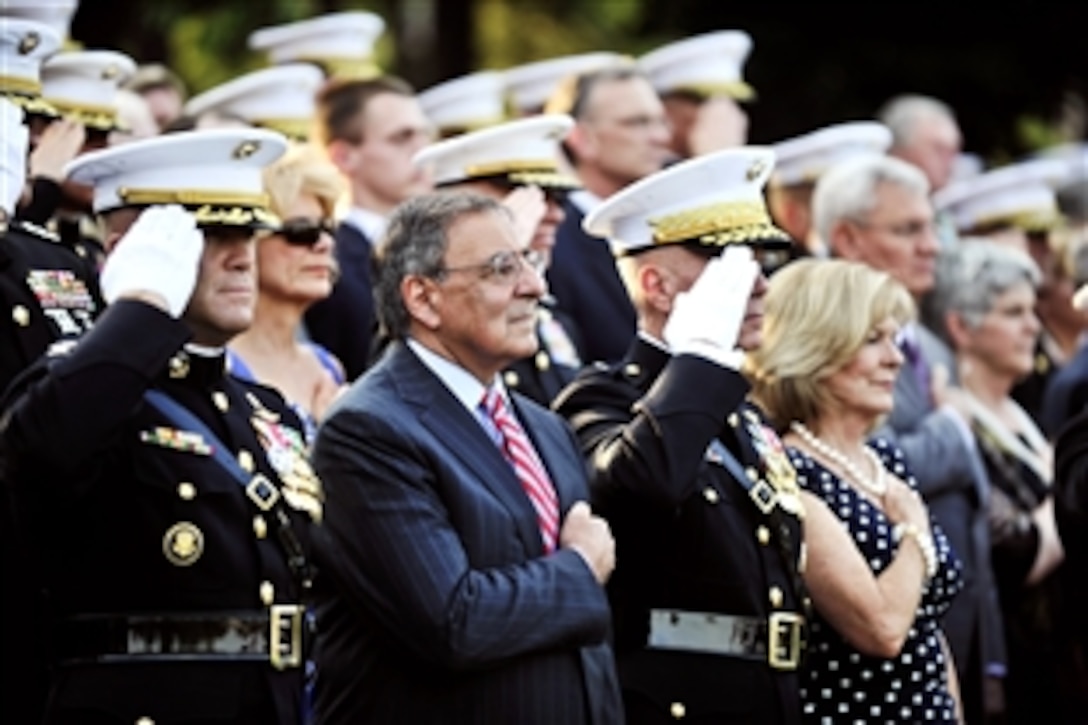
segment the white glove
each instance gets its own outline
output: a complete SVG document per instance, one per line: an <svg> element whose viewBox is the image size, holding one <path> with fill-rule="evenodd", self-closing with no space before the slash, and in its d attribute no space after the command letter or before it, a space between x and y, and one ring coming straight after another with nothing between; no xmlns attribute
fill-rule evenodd
<svg viewBox="0 0 1088 725"><path fill-rule="evenodd" d="M23 123L24 114L22 109L6 99L0 99L0 210L9 217L13 216L19 199L23 192L26 176L29 136L29 128Z"/></svg>
<svg viewBox="0 0 1088 725"><path fill-rule="evenodd" d="M126 293L147 292L159 295L166 301L169 314L177 319L184 312L197 282L200 260L204 246L203 233L197 229L194 215L177 205L151 207L144 211L109 254L102 270L100 284L105 299L109 304Z"/></svg>
<svg viewBox="0 0 1088 725"><path fill-rule="evenodd" d="M672 311L663 331L663 335L673 354L687 353L703 357L719 365L737 370L743 362L743 352L736 347L752 290L761 270L749 247L731 244L723 254L710 260L699 277L688 291L680 293L673 301Z"/></svg>

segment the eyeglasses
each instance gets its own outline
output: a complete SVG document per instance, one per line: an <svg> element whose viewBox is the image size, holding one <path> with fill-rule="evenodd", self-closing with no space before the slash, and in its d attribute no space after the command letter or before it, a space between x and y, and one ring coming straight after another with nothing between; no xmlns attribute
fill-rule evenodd
<svg viewBox="0 0 1088 725"><path fill-rule="evenodd" d="M937 223L933 220L922 221L916 220L892 224L879 224L871 223L861 220L852 220L854 224L863 228L886 232L894 236L906 239L916 239L926 234L935 235L937 231Z"/></svg>
<svg viewBox="0 0 1088 725"><path fill-rule="evenodd" d="M281 236L287 244L294 246L313 246L319 241L323 233L334 234L335 224L331 219L292 218L285 221L278 228L271 230L271 233Z"/></svg>
<svg viewBox="0 0 1088 725"><path fill-rule="evenodd" d="M439 270L433 277L441 278L453 273L464 272L477 272L481 279L491 279L502 285L512 285L517 282L523 269L527 267L538 275L544 274L545 260L544 255L534 249L528 248L523 250L502 252L493 256L484 263L457 267L446 267Z"/></svg>

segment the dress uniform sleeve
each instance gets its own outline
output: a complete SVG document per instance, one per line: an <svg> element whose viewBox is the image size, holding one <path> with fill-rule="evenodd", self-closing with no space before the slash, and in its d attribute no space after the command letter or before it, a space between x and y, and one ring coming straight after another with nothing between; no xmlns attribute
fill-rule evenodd
<svg viewBox="0 0 1088 725"><path fill-rule="evenodd" d="M41 226L45 225L53 216L61 204L63 198L61 185L54 180L36 176L31 182L31 197L26 206L19 209L15 218Z"/></svg>
<svg viewBox="0 0 1088 725"><path fill-rule="evenodd" d="M187 327L151 305L131 300L121 300L109 307L96 324L69 353L39 362L35 368L8 391L2 429L5 450L10 455L44 464L52 471L70 473L74 479L93 479L98 462L96 456L108 447L137 409L155 377L165 370L169 360L191 336Z"/></svg>
<svg viewBox="0 0 1088 725"><path fill-rule="evenodd" d="M739 373L693 355L678 355L669 361L646 394L640 398L635 385L612 374L594 372L577 381L557 400L556 409L573 424L592 471L592 498L595 506L607 507L613 494L623 488L656 505L675 506L687 499L696 488L698 471L708 445L721 432L728 414L742 403L751 386Z"/></svg>

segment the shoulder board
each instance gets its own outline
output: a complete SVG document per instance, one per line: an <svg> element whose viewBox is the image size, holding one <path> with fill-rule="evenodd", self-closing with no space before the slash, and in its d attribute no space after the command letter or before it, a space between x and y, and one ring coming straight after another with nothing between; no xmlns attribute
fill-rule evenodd
<svg viewBox="0 0 1088 725"><path fill-rule="evenodd" d="M60 243L60 236L43 227L33 223L18 219L9 223L9 228L23 232L37 238L54 243Z"/></svg>

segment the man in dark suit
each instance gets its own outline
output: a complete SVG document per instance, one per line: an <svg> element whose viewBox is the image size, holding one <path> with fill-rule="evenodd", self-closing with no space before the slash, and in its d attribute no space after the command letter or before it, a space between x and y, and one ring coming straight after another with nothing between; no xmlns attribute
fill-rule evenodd
<svg viewBox="0 0 1088 725"><path fill-rule="evenodd" d="M304 597L312 576L306 553L308 525L321 515L320 487L305 457L301 424L277 392L226 375L223 346L251 322L256 295L254 230L274 222L265 204L260 169L283 153L287 141L271 131L206 130L144 141L85 155L69 171L74 180L95 186L95 210L103 215L110 255L102 275L103 296L111 305L79 343L55 350L9 390L1 432L7 482L31 539L50 637L41 646L51 659L49 700L44 721L50 725L173 722L295 725L300 715L303 680ZM169 204L176 200L181 189L193 211Z"/></svg>
<svg viewBox="0 0 1088 725"><path fill-rule="evenodd" d="M585 343L583 362L614 362L623 357L635 333L636 314L628 293L617 271L608 240L586 233L582 223L587 213L619 190L661 169L668 158L670 134L663 106L651 84L641 72L627 65L594 71L578 78L568 108L556 109L569 113L576 121L563 146L585 190L573 193L564 207L565 218L556 232L556 245L548 275L549 286L559 309L569 314L577 326L577 334Z"/></svg>
<svg viewBox="0 0 1088 725"><path fill-rule="evenodd" d="M512 212L521 243L539 254L546 270L556 243L556 228L563 220L562 203L569 191L578 187L577 180L558 170L559 142L572 125L569 117L550 113L544 116L517 120L468 133L426 147L416 156L416 163L429 169L437 189L471 190L498 199ZM572 321L562 310L555 309L554 298L547 294L541 300L537 325L538 350L531 356L514 362L502 373L506 385L547 408L563 387L572 381L581 364ZM532 168L526 165L525 159L532 159Z"/></svg>
<svg viewBox="0 0 1088 725"><path fill-rule="evenodd" d="M318 547L320 564L332 587L318 595L318 622L316 715L320 723L512 723L541 725L622 722L611 650L606 642L610 621L603 585L613 568L614 543L605 522L589 513L586 473L572 433L560 418L502 386L500 370L536 350L535 309L544 290L536 255L518 242L509 213L494 199L467 192L443 192L408 201L394 215L382 254L377 296L382 322L395 338L384 355L334 406L315 443L315 465L325 484L327 518Z"/></svg>
<svg viewBox="0 0 1088 725"><path fill-rule="evenodd" d="M920 492L963 563L964 587L941 622L954 658L961 685L967 722L981 721L985 713L1003 708L1000 686L1006 663L1001 617L991 564L987 512L990 485L970 427L968 408L961 391L953 384L955 368L949 348L925 325L914 323L905 326L900 346L905 360L896 382L894 411L876 435L889 438L902 448L917 479ZM903 160L874 155L851 158L831 168L818 180L813 199L814 228L835 256L862 263L891 275L911 293L920 308L935 283L935 265L939 246L929 184L921 170Z"/></svg>
<svg viewBox="0 0 1088 725"><path fill-rule="evenodd" d="M317 97L316 142L324 146L330 159L350 182L351 207L336 233L336 252L341 275L330 296L307 309L304 322L309 336L332 352L341 362L350 381L365 371L372 358L376 325L373 295L373 253L385 230L387 215L400 203L430 188L426 175L412 164L412 156L431 140L432 130L409 85L395 77L383 76L366 80L351 79L331 81Z"/></svg>
<svg viewBox="0 0 1088 725"><path fill-rule="evenodd" d="M775 159L768 149L742 148L709 155L673 166L604 202L586 221L591 232L612 237L640 314L639 332L620 364L588 370L560 395L554 406L573 423L593 472L593 502L617 534L618 568L608 587L615 623L615 650L628 724L635 725L686 721L724 723L800 723L801 708L798 676L807 603L800 576L803 563L800 502L795 473L777 436L745 398L750 386L738 371L744 351L759 344L766 281L750 250L787 246L788 236L773 226L760 196Z"/></svg>

